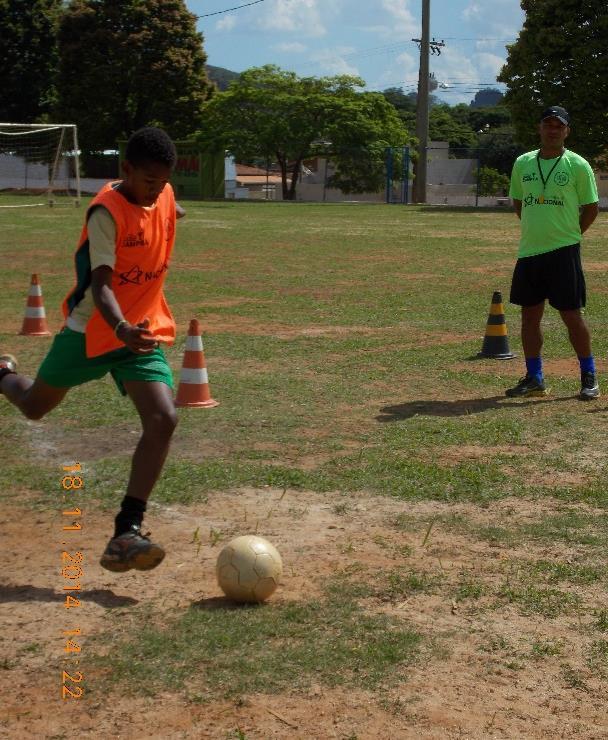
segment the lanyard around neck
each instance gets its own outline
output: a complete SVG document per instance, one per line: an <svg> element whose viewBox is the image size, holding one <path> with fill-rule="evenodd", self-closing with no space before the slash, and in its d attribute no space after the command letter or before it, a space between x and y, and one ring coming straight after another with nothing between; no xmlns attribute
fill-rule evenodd
<svg viewBox="0 0 608 740"><path fill-rule="evenodd" d="M565 152L562 152L553 165L550 170L546 178L543 175L542 169L540 163L540 149L536 156L539 174L543 185L543 195L544 193L545 187L551 176L551 175L559 163L563 156Z"/></svg>

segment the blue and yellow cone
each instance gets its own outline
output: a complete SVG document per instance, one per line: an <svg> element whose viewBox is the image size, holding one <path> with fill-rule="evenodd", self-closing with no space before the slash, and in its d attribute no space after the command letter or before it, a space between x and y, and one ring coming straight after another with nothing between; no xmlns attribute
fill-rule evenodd
<svg viewBox="0 0 608 740"><path fill-rule="evenodd" d="M501 292L496 290L493 295L482 348L478 357L498 359L511 359L516 356L509 349L507 329Z"/></svg>

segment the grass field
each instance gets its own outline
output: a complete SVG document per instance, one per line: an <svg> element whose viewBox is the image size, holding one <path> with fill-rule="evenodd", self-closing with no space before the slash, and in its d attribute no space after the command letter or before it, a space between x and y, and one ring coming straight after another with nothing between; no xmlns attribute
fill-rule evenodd
<svg viewBox="0 0 608 740"><path fill-rule="evenodd" d="M556 312L546 312L544 353L550 394L545 400L506 400L503 391L523 374L517 310L505 302L510 343L519 360L477 360L494 289L508 294L519 223L511 212L345 205L184 203L188 216L180 225L166 292L178 324L179 341L166 352L178 378L188 320L195 317L202 323L212 394L221 404L213 410L182 410L174 444L146 523L167 547L168 558L155 573L111 576L96 565L125 482L139 426L134 412L108 379L76 389L43 423L27 422L1 401L3 538L7 560L0 589L1 692L20 688L0 717L0 727L15 737L68 737L69 727L91 737L115 736L123 716L142 713L124 737L297 738L606 737L608 673L608 505L606 432L607 402L578 402L578 366ZM60 326L59 304L72 283L69 266L85 209L65 208L0 209L2 284L0 295L0 347L18 355L23 371L33 375L51 340L18 336L31 272L39 272L51 331ZM281 590L262 608L234 608L221 598L213 577L213 564L224 541L250 530L269 537L281 550L286 565ZM608 216L602 213L583 245L589 297L587 312L602 383L608 346L605 248ZM61 572L62 509L68 501L82 507L85 528L73 541L84 554L82 608L64 611ZM62 630L81 625L85 697L61 703ZM79 494L61 494L61 465L79 460L86 486Z"/></svg>

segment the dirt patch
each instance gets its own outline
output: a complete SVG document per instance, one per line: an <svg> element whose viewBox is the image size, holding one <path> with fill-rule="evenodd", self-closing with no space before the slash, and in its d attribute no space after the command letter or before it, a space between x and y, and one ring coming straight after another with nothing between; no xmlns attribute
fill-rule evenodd
<svg viewBox="0 0 608 740"><path fill-rule="evenodd" d="M165 562L153 573L110 574L96 564L108 536L111 520L92 505L82 512L86 530L81 541L86 573L78 622L84 636L79 668L93 691L79 703L60 703L61 631L72 625L62 604L60 569L62 502L50 510L33 514L28 507L4 504L1 529L6 561L0 593L0 633L5 670L0 670L0 692L7 698L0 713L0 722L9 737L24 738L58 737L68 724L85 737L227 738L241 730L247 738L480 738L605 738L606 683L586 663L593 612L605 604L605 586L573 587L583 599L577 618L566 613L550 620L522 612L516 604L495 596L502 583L515 583L522 563L543 557L583 562L584 552L566 543L525 543L510 547L475 539L476 526L513 526L565 511L560 501L507 500L485 509L463 504L455 506L433 502L412 503L362 495L318 494L265 488L210 495L207 504L190 507L151 504L147 522L158 540L171 545ZM362 578L375 585L388 569L403 568L437 578L437 586L389 600L367 599L364 606L371 611L385 611L419 629L433 649L382 694L312 685L308 688L275 696L249 695L236 703L221 700L201 706L181 693L164 692L151 699L94 693L96 676L87 669L87 637L111 630L117 639L134 629L137 609L148 605L160 625L193 603L220 596L212 571L221 544L236 534L257 530L276 544L284 557L284 581L269 605L301 601L317 594L320 580L358 562ZM430 518L458 516L468 524L464 531L437 524L429 531ZM462 583L479 583L485 592L477 599L457 598ZM534 644L561 644L561 654L535 658ZM191 535L198 526L204 540L199 553ZM212 546L207 535L212 527L222 540ZM395 525L405 514L408 526ZM592 507L577 507L577 511L593 512Z"/></svg>
<svg viewBox="0 0 608 740"><path fill-rule="evenodd" d="M442 446L440 456L435 455L432 459L440 464L448 466L457 465L466 460L487 460L492 457L499 455L510 457L516 457L520 455L529 453L529 448L524 445L496 445L492 447L477 445L452 445L454 446Z"/></svg>
<svg viewBox="0 0 608 740"><path fill-rule="evenodd" d="M229 308L246 304L244 305L259 304L266 305L270 302L259 299L249 298L236 298L232 299L206 299L200 302L181 304L180 308L183 310L188 307L205 308Z"/></svg>
<svg viewBox="0 0 608 740"><path fill-rule="evenodd" d="M234 333L259 336L271 336L281 339L291 339L301 337L319 337L338 338L356 335L363 336L393 336L409 346L422 344L428 346L469 341L478 335L471 333L434 332L423 332L404 323L390 326L376 327L361 325L348 325L296 326L242 316L227 316L220 314L206 313L203 324L205 334Z"/></svg>

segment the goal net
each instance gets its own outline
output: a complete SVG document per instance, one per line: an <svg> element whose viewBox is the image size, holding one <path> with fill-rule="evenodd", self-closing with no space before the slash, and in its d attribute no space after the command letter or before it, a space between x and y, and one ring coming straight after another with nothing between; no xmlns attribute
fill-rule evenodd
<svg viewBox="0 0 608 740"><path fill-rule="evenodd" d="M40 205L79 204L80 196L79 154L78 150L77 129L74 124L32 124L0 123L0 193L14 195L33 195L38 196L39 203L32 203L30 199L11 198L11 206L28 205ZM7 205L0 202L0 207Z"/></svg>

